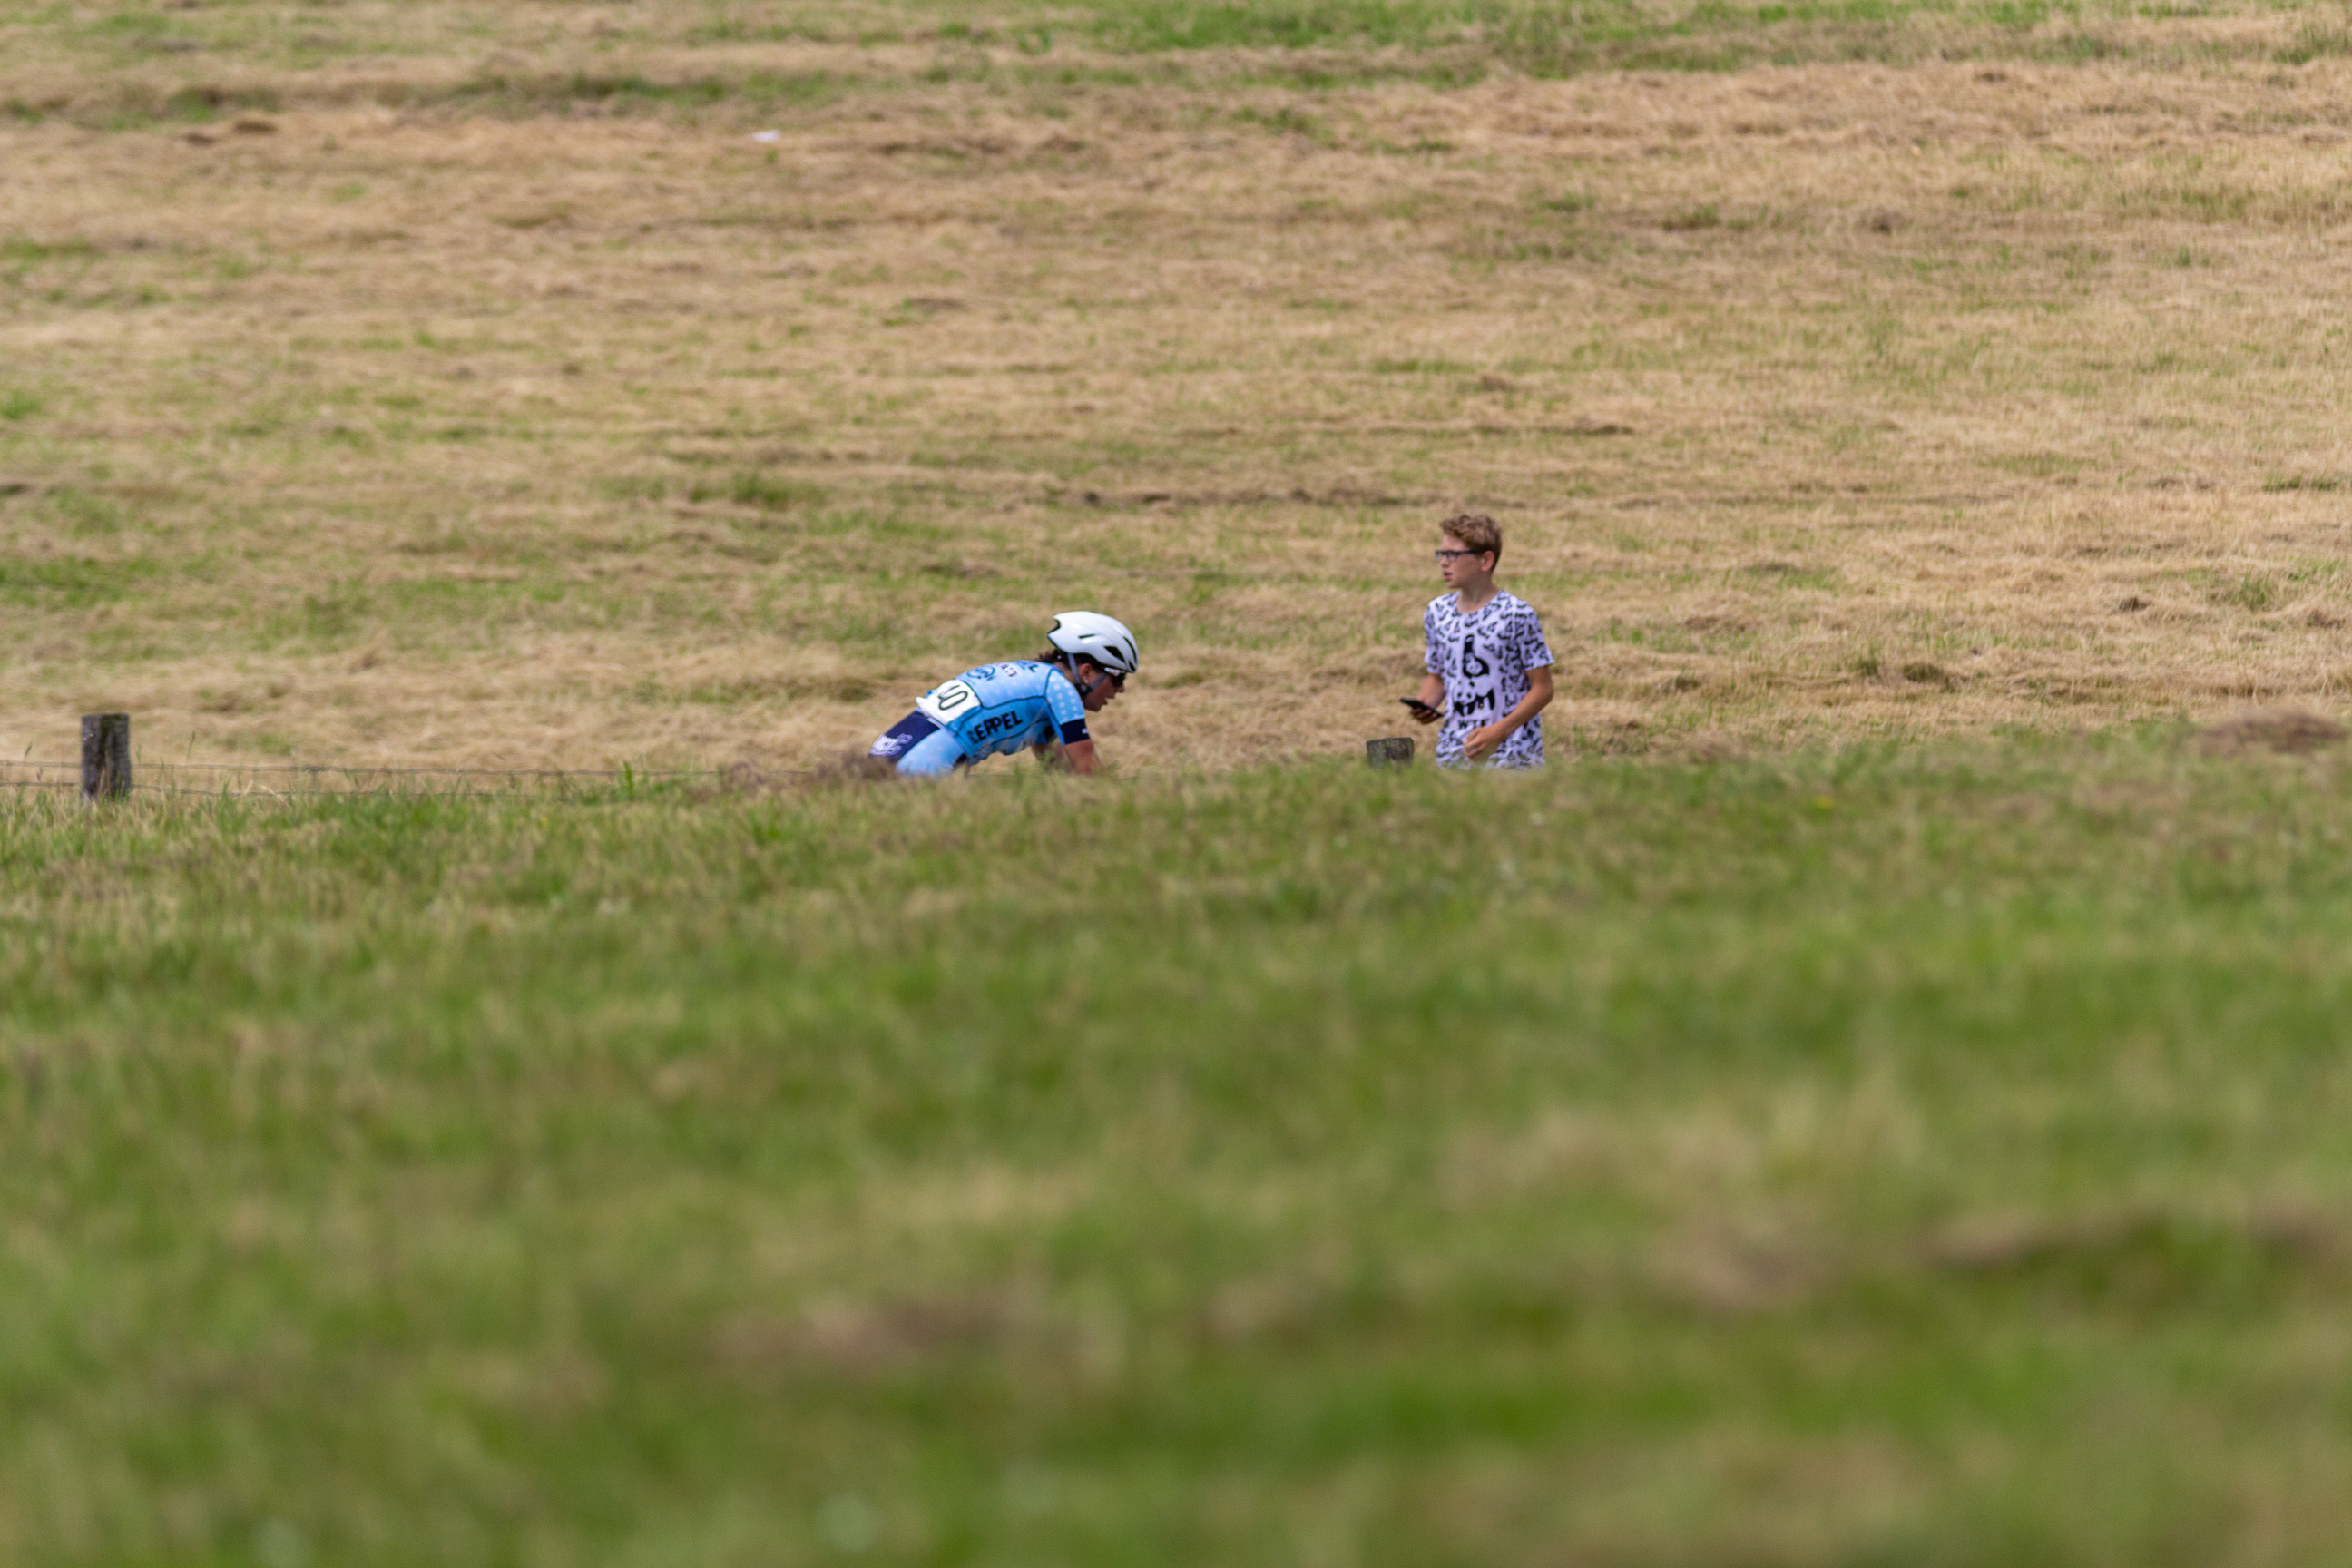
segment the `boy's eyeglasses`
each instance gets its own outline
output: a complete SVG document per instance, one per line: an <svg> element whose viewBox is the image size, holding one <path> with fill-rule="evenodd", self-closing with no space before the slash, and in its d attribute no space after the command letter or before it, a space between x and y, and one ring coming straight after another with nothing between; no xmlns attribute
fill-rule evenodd
<svg viewBox="0 0 2352 1568"><path fill-rule="evenodd" d="M1451 561L1481 556L1486 552L1473 550L1456 550L1438 549L1433 553L1437 562L1442 565Z"/></svg>

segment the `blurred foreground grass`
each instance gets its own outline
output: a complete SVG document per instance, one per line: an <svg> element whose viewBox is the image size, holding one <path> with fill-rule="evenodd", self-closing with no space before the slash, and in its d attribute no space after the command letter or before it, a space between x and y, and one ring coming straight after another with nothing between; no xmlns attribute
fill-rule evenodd
<svg viewBox="0 0 2352 1568"><path fill-rule="evenodd" d="M11 1563L290 1563L2308 1562L2352 1551L2352 1315L2341 1305L2352 1216L2352 774L2333 762L2213 757L2159 734L1713 764L1589 760L1536 777L1464 780L1337 768L1086 789L1031 777L770 799L152 805L93 815L37 799L0 807L0 1555Z"/></svg>

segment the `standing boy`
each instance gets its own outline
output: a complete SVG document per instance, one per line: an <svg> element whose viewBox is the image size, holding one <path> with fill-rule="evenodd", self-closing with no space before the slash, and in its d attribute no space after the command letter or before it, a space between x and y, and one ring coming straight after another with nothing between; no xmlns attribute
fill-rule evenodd
<svg viewBox="0 0 2352 1568"><path fill-rule="evenodd" d="M1552 658L1535 610L1494 581L1503 542L1498 523L1483 514L1464 514L1444 521L1436 557L1444 581L1454 591L1431 602L1424 614L1427 674L1418 696L1414 717L1424 725L1444 719L1435 747L1440 766L1537 767L1544 763L1539 712L1553 700Z"/></svg>

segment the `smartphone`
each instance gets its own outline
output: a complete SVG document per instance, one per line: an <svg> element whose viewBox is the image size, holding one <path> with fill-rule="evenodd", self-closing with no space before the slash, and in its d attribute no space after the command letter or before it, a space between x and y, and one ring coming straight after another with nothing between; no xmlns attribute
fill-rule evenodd
<svg viewBox="0 0 2352 1568"><path fill-rule="evenodd" d="M1400 703L1405 706L1418 717L1425 716L1433 719L1439 715L1439 710L1416 697L1400 698Z"/></svg>

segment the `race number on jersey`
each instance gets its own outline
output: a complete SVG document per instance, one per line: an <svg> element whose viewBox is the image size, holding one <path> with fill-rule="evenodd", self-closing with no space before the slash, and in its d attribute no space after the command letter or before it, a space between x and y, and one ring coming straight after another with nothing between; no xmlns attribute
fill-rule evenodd
<svg viewBox="0 0 2352 1568"><path fill-rule="evenodd" d="M950 727L959 720L977 710L982 705L979 696L965 679L950 679L924 694L917 702L917 710L943 727Z"/></svg>

